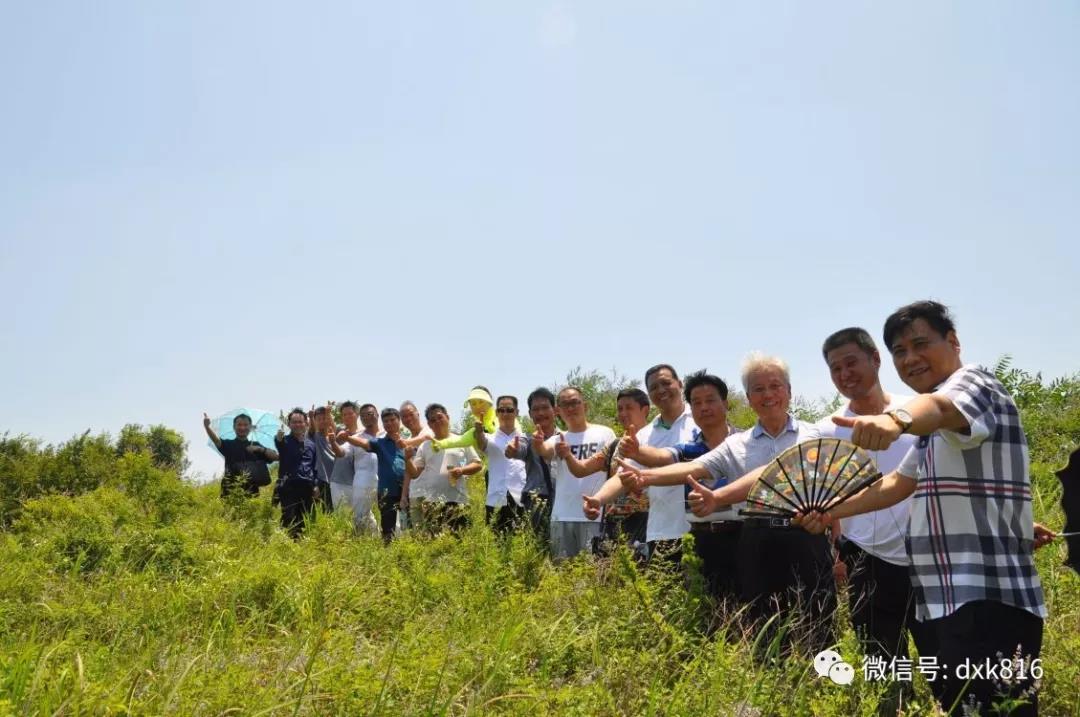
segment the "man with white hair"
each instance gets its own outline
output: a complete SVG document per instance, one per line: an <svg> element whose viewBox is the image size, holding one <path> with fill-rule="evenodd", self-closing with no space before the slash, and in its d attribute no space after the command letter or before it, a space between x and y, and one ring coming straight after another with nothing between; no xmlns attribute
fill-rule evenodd
<svg viewBox="0 0 1080 717"><path fill-rule="evenodd" d="M742 379L748 402L759 419L751 429L730 436L714 449L689 463L678 463L654 469L639 470L626 466L631 479L647 486L665 477L684 476L694 488L689 499L696 515L709 516L720 507L730 505L737 511L748 494L752 481L736 480L772 461L779 453L801 442L819 437L818 430L811 424L798 420L789 412L791 397L790 375L786 361L755 352L744 361ZM792 527L788 519L746 518L739 540L738 570L742 599L749 603L749 617L762 621L778 612L794 621L795 633L806 633L813 655L832 642L832 619L836 598L830 546L826 536L808 534ZM707 479L720 487L712 492L696 481ZM808 610L807 620L800 619L793 610L801 608Z"/></svg>

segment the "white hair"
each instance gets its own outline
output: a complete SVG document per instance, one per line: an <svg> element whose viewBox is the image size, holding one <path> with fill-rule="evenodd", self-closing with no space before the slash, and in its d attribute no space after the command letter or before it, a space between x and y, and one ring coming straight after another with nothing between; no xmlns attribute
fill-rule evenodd
<svg viewBox="0 0 1080 717"><path fill-rule="evenodd" d="M790 386L790 373L788 364L781 358L768 355L762 352L754 351L747 356L742 363L741 376L744 391L750 392L749 382L753 374L766 370L775 370L781 372L786 383Z"/></svg>

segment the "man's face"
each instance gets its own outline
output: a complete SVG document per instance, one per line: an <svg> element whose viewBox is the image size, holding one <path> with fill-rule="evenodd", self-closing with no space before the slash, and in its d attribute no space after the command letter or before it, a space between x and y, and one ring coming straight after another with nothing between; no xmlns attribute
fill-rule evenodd
<svg viewBox="0 0 1080 717"><path fill-rule="evenodd" d="M249 435L252 427L250 421L245 418L237 418L233 423L235 434L238 439L246 439Z"/></svg>
<svg viewBox="0 0 1080 717"><path fill-rule="evenodd" d="M428 425L437 438L445 438L449 433L449 429L450 423L448 415L443 411L435 409L427 417Z"/></svg>
<svg viewBox="0 0 1080 717"><path fill-rule="evenodd" d="M959 342L953 330L943 337L927 323L925 319L919 318L899 334L890 348L894 365L901 380L917 393L927 393L931 392L961 366Z"/></svg>
<svg viewBox="0 0 1080 717"><path fill-rule="evenodd" d="M876 351L870 354L854 343L848 343L828 352L826 359L832 381L839 392L850 400L858 400L867 396L878 386L878 374L880 366L880 357Z"/></svg>
<svg viewBox="0 0 1080 717"><path fill-rule="evenodd" d="M726 401L722 398L717 387L709 384L703 384L695 387L690 394L690 406L695 423L702 428L710 428L726 424L728 406Z"/></svg>
<svg viewBox="0 0 1080 717"><path fill-rule="evenodd" d="M330 428L333 424L333 418L329 411L323 411L325 412L315 414L315 426L317 431L324 432Z"/></svg>
<svg viewBox="0 0 1080 717"><path fill-rule="evenodd" d="M551 425L555 418L555 409L547 399L543 398L535 398L529 410L529 414L531 419L536 426L547 427Z"/></svg>
<svg viewBox="0 0 1080 717"><path fill-rule="evenodd" d="M297 412L292 414L288 418L288 423L291 433L295 436L303 435L307 428L307 418L302 413Z"/></svg>
<svg viewBox="0 0 1080 717"><path fill-rule="evenodd" d="M681 402L682 383L674 377L669 369L663 368L649 375L646 388L650 399L661 411L673 407Z"/></svg>
<svg viewBox="0 0 1080 717"><path fill-rule="evenodd" d="M784 375L779 369L765 368L756 371L750 375L748 383L748 402L761 421L779 420L787 414L790 404L791 395L790 388Z"/></svg>
<svg viewBox="0 0 1080 717"><path fill-rule="evenodd" d="M347 426L356 426L358 417L355 409L349 406L342 409L341 412L342 418Z"/></svg>
<svg viewBox="0 0 1080 717"><path fill-rule="evenodd" d="M625 397L618 400L616 405L617 413L617 419L624 430L629 430L632 426L638 429L642 428L647 421L649 408L641 406L639 402L629 397Z"/></svg>
<svg viewBox="0 0 1080 717"><path fill-rule="evenodd" d="M414 433L419 433L422 428L420 421L418 409L409 403L401 409L401 422Z"/></svg>
<svg viewBox="0 0 1080 717"><path fill-rule="evenodd" d="M558 414L567 425L585 420L585 415L586 409L584 400L580 393L575 390L564 390L557 398L557 410Z"/></svg>
<svg viewBox="0 0 1080 717"><path fill-rule="evenodd" d="M366 432L372 435L376 435L379 430L379 415L377 409L373 407L366 407L360 411L360 420Z"/></svg>
<svg viewBox="0 0 1080 717"><path fill-rule="evenodd" d="M496 407L496 411L499 424L504 433L510 433L513 429L518 415L518 411L511 399L504 398L499 400Z"/></svg>
<svg viewBox="0 0 1080 717"><path fill-rule="evenodd" d="M396 436L400 433L401 427L401 421L399 416L393 414L383 415L382 420L383 426L387 434L392 436Z"/></svg>

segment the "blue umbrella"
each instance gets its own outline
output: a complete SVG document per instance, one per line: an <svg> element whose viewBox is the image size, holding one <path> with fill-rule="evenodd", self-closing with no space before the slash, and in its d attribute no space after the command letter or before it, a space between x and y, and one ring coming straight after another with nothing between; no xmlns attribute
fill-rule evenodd
<svg viewBox="0 0 1080 717"><path fill-rule="evenodd" d="M277 415L271 412L258 409L244 408L238 408L229 411L218 417L212 419L212 426L217 434L222 439L231 439L236 437L233 421L236 416L244 413L252 418L252 429L248 437L250 441L257 442L268 448L273 448L275 435L283 426ZM212 441L208 441L210 445L216 449Z"/></svg>

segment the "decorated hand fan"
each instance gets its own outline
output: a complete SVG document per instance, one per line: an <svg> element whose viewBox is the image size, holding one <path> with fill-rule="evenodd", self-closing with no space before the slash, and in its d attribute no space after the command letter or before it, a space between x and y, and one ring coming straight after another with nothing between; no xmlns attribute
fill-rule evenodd
<svg viewBox="0 0 1080 717"><path fill-rule="evenodd" d="M823 438L803 442L782 452L765 469L753 486L746 500L749 509L739 510L742 516L792 518L797 512L824 511L838 505L878 480L883 476L868 453L850 442L833 438Z"/></svg>

